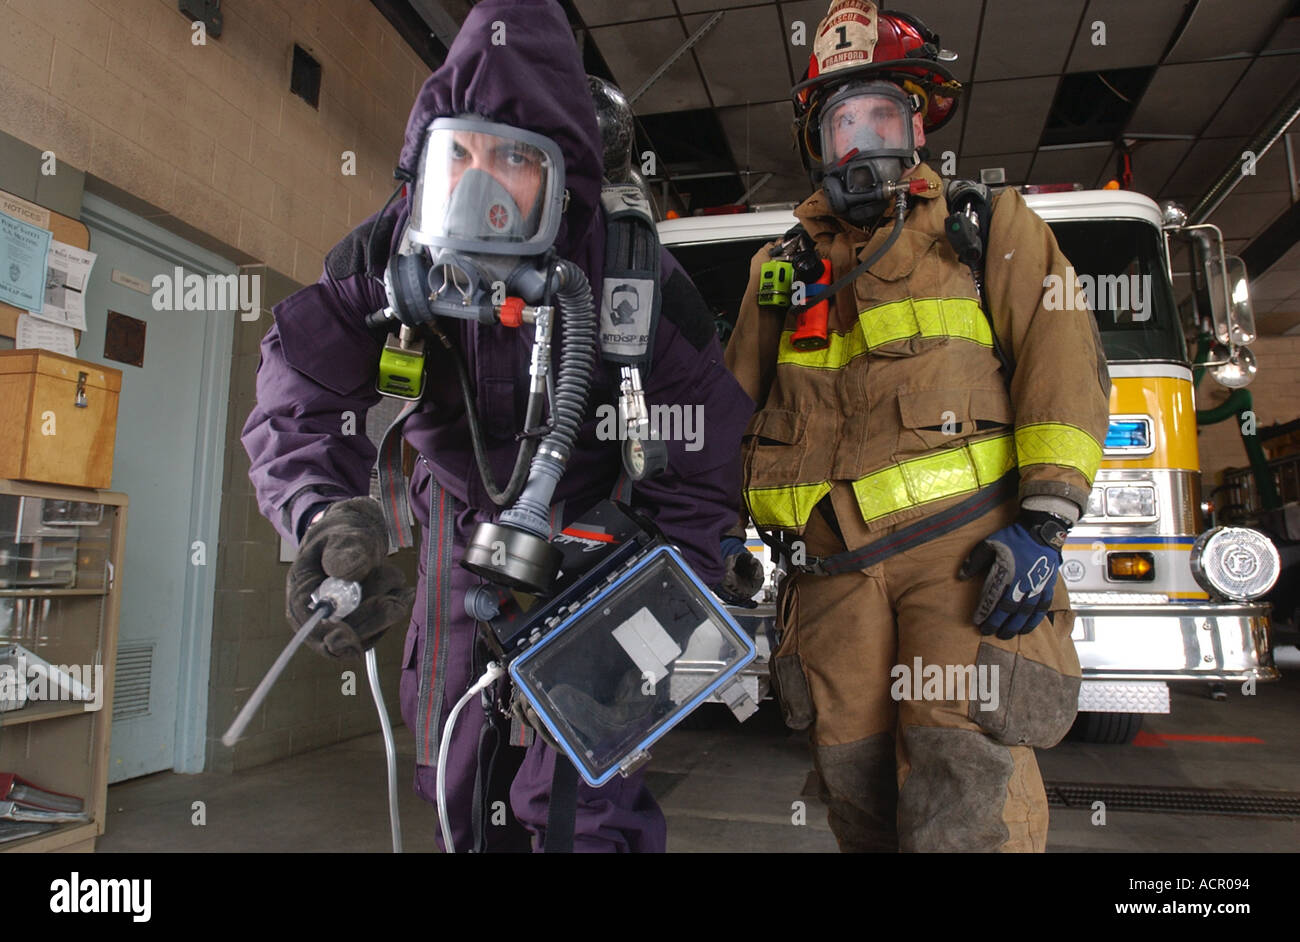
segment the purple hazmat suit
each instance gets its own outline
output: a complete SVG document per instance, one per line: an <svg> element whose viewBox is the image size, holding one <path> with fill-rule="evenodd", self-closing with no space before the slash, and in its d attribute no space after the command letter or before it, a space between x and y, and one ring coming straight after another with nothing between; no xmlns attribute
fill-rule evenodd
<svg viewBox="0 0 1300 942"><path fill-rule="evenodd" d="M381 342L362 320L385 305L381 272L399 243L409 212L405 198L361 225L328 254L322 279L274 307L275 324L263 339L257 379L258 402L242 431L260 509L281 533L296 543L315 511L331 501L367 493L376 450L364 434L343 435L345 412L360 418L379 398L374 386ZM442 65L423 85L409 119L399 166L415 173L425 130L436 117L472 114L548 136L563 150L569 200L555 250L584 268L598 298L604 246L604 215L599 206L602 149L586 80L568 22L553 0L485 0L473 7ZM403 653L400 708L417 741L416 791L432 803L439 736L450 709L482 670L474 658L476 625L464 611L464 593L480 580L458 564L475 523L497 517L476 469L455 364L444 350L429 351L424 401L403 427L404 438L421 455L410 483L411 506L421 526L420 582ZM666 251L661 258L662 307L646 394L648 404L702 410L703 427L669 442L668 471L635 486L630 502L650 515L708 585L720 583L719 536L738 514L740 437L754 405L724 367L710 312L680 267ZM508 479L525 413L531 331L443 318L440 323L466 359L490 461L499 485ZM594 851L663 851L666 839L663 816L638 773L595 789L579 782L574 848ZM600 362L593 380L587 415L555 497L554 522L563 526L612 493L620 471L620 442L598 438L597 406L617 402L610 368ZM490 817L478 760L497 731L473 703L462 712L453 736L447 775L452 836L459 850L471 847L478 823ZM541 847L555 754L540 739L498 760L496 772L514 772L508 807ZM483 836L486 849L510 847L506 829L487 826ZM365 243L375 227L375 256L366 270Z"/></svg>

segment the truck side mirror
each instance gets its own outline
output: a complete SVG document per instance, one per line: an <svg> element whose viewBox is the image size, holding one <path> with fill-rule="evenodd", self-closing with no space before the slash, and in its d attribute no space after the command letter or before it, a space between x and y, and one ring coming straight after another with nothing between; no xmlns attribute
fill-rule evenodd
<svg viewBox="0 0 1300 942"><path fill-rule="evenodd" d="M1231 304L1228 313L1228 320L1231 342L1235 345L1244 345L1254 342L1257 336L1256 328L1245 265L1241 258L1236 256L1228 256L1226 260L1226 272Z"/></svg>
<svg viewBox="0 0 1300 942"><path fill-rule="evenodd" d="M1203 274L1213 327L1214 340L1218 344L1231 347L1231 298L1232 290L1225 257L1222 251L1222 238L1215 227L1199 227L1196 253Z"/></svg>
<svg viewBox="0 0 1300 942"><path fill-rule="evenodd" d="M1207 368L1214 380L1229 389L1236 389L1245 387L1252 381L1257 370L1256 360L1251 350L1245 346L1236 346L1230 349L1216 344L1211 352L1211 364Z"/></svg>

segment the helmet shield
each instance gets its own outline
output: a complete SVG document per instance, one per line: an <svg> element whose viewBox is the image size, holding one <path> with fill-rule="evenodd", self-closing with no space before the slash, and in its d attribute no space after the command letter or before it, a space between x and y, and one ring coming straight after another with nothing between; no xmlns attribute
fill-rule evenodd
<svg viewBox="0 0 1300 942"><path fill-rule="evenodd" d="M542 253L554 242L562 216L564 188L564 163L559 147L549 138L527 131L474 118L438 118L433 121L425 135L412 202L409 232L413 242L474 253L527 256Z"/></svg>
<svg viewBox="0 0 1300 942"><path fill-rule="evenodd" d="M915 150L912 132L911 108L907 97L898 87L886 82L851 83L833 95L826 103L820 114L820 138L823 167L826 173L859 159L893 157L909 162Z"/></svg>

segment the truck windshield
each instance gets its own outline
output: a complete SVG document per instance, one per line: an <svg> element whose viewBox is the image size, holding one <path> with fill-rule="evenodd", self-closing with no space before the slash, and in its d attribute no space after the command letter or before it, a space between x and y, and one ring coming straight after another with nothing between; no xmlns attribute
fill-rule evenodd
<svg viewBox="0 0 1300 942"><path fill-rule="evenodd" d="M1099 219L1054 222L1050 224L1064 255L1070 260L1076 280L1093 309L1108 361L1163 360L1187 361L1184 338L1161 250L1162 234L1151 224L1136 220Z"/></svg>
<svg viewBox="0 0 1300 942"><path fill-rule="evenodd" d="M1051 227L1063 252L1071 263L1077 284L1092 307L1108 361L1169 360L1186 363L1188 359L1178 315L1161 250L1162 235L1153 225L1137 220L1098 219L1052 222ZM670 250L688 272L714 314L724 343L734 323L744 294L751 257L768 241L762 238L671 246ZM1059 289L1074 295L1074 287L1062 284Z"/></svg>
<svg viewBox="0 0 1300 942"><path fill-rule="evenodd" d="M724 345L734 327L747 285L750 262L754 255L770 240L760 238L732 241L669 246L669 250L690 276L714 316L720 337Z"/></svg>

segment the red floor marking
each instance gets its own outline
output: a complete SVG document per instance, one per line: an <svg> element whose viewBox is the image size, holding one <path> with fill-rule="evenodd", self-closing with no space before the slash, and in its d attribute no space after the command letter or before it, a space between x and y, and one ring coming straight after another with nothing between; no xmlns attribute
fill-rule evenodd
<svg viewBox="0 0 1300 942"><path fill-rule="evenodd" d="M1264 744L1264 740L1250 736L1230 736L1208 735L1176 734L1156 734L1166 741L1210 742L1221 743L1241 743Z"/></svg>
<svg viewBox="0 0 1300 942"><path fill-rule="evenodd" d="M1164 748L1171 742L1241 743L1265 744L1263 740L1256 737L1246 736L1195 735L1191 734L1161 734L1139 731L1131 743L1135 746Z"/></svg>

